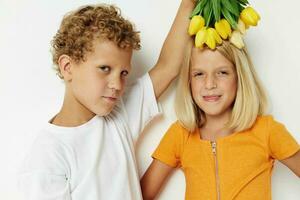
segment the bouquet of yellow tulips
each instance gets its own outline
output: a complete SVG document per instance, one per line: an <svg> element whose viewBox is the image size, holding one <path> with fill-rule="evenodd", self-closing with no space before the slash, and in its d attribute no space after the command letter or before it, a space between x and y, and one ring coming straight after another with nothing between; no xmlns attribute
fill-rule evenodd
<svg viewBox="0 0 300 200"><path fill-rule="evenodd" d="M243 48L244 45L242 37L245 33L247 28L250 26L256 26L260 18L259 14L251 7L249 5L248 0L198 0L194 9L190 17L191 19L188 32L191 36L195 36L195 46L199 48L203 48L203 45L207 45L210 49L215 49L216 45L221 44L223 40L228 40L238 48Z"/></svg>

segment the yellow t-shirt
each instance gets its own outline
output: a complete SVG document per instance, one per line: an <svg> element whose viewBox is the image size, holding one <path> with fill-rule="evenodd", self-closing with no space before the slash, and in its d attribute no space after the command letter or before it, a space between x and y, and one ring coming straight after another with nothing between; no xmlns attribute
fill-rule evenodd
<svg viewBox="0 0 300 200"><path fill-rule="evenodd" d="M209 141L201 139L199 129L192 133L190 133L177 122L170 127L152 156L154 158L172 167L180 167L184 172L186 183L186 189L185 200L217 200L218 193L221 200L271 200L271 175L273 164L275 159L281 160L289 157L296 153L300 149L299 145L282 124L278 123L270 116L262 116L257 118L255 123L251 129L241 132L237 132L217 140L215 150L212 146L213 144Z"/></svg>

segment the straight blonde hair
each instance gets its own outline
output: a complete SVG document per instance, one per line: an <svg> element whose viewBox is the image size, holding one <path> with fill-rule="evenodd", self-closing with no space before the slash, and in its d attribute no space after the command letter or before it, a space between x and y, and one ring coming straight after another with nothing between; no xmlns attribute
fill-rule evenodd
<svg viewBox="0 0 300 200"><path fill-rule="evenodd" d="M237 91L230 118L226 126L228 128L235 131L243 131L252 127L257 117L257 116L265 114L268 105L267 96L254 68L246 48L239 49L227 41L223 41L222 45L219 46L215 49L218 51L225 57L234 64L238 79L237 82ZM196 128L201 127L206 123L205 114L197 105L193 99L191 91L190 79L191 57L192 48L195 48L191 41L183 64L184 64L181 70L177 87L175 101L175 110L179 123L190 132L194 132Z"/></svg>

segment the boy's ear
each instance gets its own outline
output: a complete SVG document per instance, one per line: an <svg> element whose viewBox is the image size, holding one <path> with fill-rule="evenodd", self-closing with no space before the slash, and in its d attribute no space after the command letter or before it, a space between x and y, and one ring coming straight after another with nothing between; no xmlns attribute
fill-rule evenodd
<svg viewBox="0 0 300 200"><path fill-rule="evenodd" d="M67 55L64 54L60 56L58 60L58 65L60 72L62 76L65 81L71 81L72 79L72 65L71 58Z"/></svg>

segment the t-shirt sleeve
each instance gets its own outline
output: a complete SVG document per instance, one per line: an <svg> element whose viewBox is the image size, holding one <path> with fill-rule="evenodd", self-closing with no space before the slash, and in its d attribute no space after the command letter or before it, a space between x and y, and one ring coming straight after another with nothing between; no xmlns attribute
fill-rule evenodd
<svg viewBox="0 0 300 200"><path fill-rule="evenodd" d="M39 171L35 170L30 172L21 174L19 178L19 189L23 200L71 200L70 187L65 175L52 173L46 170L44 171Z"/></svg>
<svg viewBox="0 0 300 200"><path fill-rule="evenodd" d="M125 105L126 114L133 137L135 140L139 134L150 120L161 112L161 108L156 99L151 79L148 73L146 73L134 83L127 88L123 97L124 107Z"/></svg>
<svg viewBox="0 0 300 200"><path fill-rule="evenodd" d="M183 131L180 125L176 122L169 128L163 137L158 146L152 155L152 158L160 161L172 167L179 167L181 164L180 160L183 147L183 139L184 141L183 135Z"/></svg>
<svg viewBox="0 0 300 200"><path fill-rule="evenodd" d="M269 145L271 157L276 158L274 159L280 160L285 159L293 155L298 151L300 150L300 147L296 140L293 137L288 131L283 124L280 123L276 121L271 117L270 116L268 126L269 124Z"/></svg>
<svg viewBox="0 0 300 200"><path fill-rule="evenodd" d="M65 164L60 153L55 145L49 143L49 141L39 140L35 142L26 158L25 159L20 169L18 176L18 188L20 193L23 200L71 200L70 186L68 174L64 168Z"/></svg>

